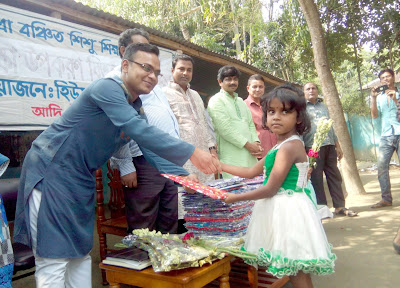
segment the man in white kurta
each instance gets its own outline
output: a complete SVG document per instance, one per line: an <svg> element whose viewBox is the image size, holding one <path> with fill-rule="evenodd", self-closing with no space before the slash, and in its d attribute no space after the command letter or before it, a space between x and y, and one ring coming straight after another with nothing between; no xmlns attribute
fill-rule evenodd
<svg viewBox="0 0 400 288"><path fill-rule="evenodd" d="M217 157L215 138L214 132L210 128L208 123L204 104L200 96L195 90L191 89L189 84L192 79L194 61L189 55L177 55L172 62L172 69L173 79L163 90L167 98L171 108L178 122L179 128L179 132L181 139L204 151L209 151ZM201 183L206 183L215 179L214 175L208 175L201 172L188 160L183 167L191 174L197 175ZM184 208L182 202L182 195L183 189L179 189L179 203L178 218L183 220L184 214ZM181 223L178 227L178 232L183 232Z"/></svg>
<svg viewBox="0 0 400 288"><path fill-rule="evenodd" d="M217 156L216 149L216 144L213 138L212 131L209 129L206 117L204 103L200 95L195 90L191 89L189 84L192 79L193 71L193 59L187 55L178 55L173 59L172 66L173 79L163 90L167 98L171 108L178 122L180 136L182 140L187 142L202 150L207 151ZM196 174L202 183L214 180L214 175L207 175L201 172L188 160L183 167L190 173Z"/></svg>

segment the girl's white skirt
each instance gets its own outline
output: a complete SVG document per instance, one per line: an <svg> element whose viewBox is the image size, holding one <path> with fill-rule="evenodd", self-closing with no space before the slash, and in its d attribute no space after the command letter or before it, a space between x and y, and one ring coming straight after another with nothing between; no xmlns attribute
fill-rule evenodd
<svg viewBox="0 0 400 288"><path fill-rule="evenodd" d="M314 205L305 193L299 193L288 190L278 192L274 197L257 200L254 206L251 220L249 224L245 238L244 250L257 254L257 261L247 261L245 262L256 267L261 266L268 266L267 272L279 278L288 275L295 275L300 271L320 275L329 274L334 272L334 263L336 256L332 252L332 247L328 242L320 218Z"/></svg>

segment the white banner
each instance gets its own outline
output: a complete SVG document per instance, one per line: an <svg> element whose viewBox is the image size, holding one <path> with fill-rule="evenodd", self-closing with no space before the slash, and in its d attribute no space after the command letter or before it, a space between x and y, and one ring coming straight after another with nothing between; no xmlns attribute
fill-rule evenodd
<svg viewBox="0 0 400 288"><path fill-rule="evenodd" d="M76 24L0 4L0 130L18 131L25 130L43 130L62 114L89 84L96 79L103 77L121 62L118 52L118 35L112 34ZM171 64L173 52L166 49L160 48L161 69L164 76L160 79L160 85L164 86L171 77Z"/></svg>

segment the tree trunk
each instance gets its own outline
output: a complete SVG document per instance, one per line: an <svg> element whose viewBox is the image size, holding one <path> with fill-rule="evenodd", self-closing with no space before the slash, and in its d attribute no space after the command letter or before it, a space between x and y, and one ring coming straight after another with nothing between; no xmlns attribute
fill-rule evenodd
<svg viewBox="0 0 400 288"><path fill-rule="evenodd" d="M253 53L254 39L253 30L251 25L249 28L249 46L248 50L249 52L248 54L250 59L249 63L252 64L253 60Z"/></svg>
<svg viewBox="0 0 400 288"><path fill-rule="evenodd" d="M395 71L394 67L393 52L393 47L396 41L396 40L400 33L400 31L399 31L394 34L393 39L390 44L389 47L389 52L390 66L390 70L391 68L394 72Z"/></svg>
<svg viewBox="0 0 400 288"><path fill-rule="evenodd" d="M241 52L240 35L238 26L237 22L237 18L235 14L235 5L234 0L230 0L231 12L232 10L233 18L233 27L234 35L236 50L236 54L239 59Z"/></svg>
<svg viewBox="0 0 400 288"><path fill-rule="evenodd" d="M190 41L191 35L190 37L190 33L188 29L184 23L182 22L184 21L181 21L179 22L181 31L183 36L185 40Z"/></svg>
<svg viewBox="0 0 400 288"><path fill-rule="evenodd" d="M272 21L273 17L273 10L274 4L274 0L270 0L269 4L268 15L268 22Z"/></svg>
<svg viewBox="0 0 400 288"><path fill-rule="evenodd" d="M363 98L364 96L362 88L361 72L360 69L358 53L357 40L355 36L355 32L353 28L352 31L353 49L356 63L356 67L357 71L358 79L360 94L360 101L364 101Z"/></svg>
<svg viewBox="0 0 400 288"><path fill-rule="evenodd" d="M358 79L360 94L360 101L363 101L364 95L362 87L361 73L360 64L358 53L358 40L356 30L354 26L354 21L349 21L349 25L351 28L351 32L353 49L355 58ZM353 3L350 3L350 14L349 16L353 19L358 19L360 18L356 16L356 14L355 10L359 12L359 8L357 5L356 9L354 8ZM358 3L354 3L355 6Z"/></svg>
<svg viewBox="0 0 400 288"><path fill-rule="evenodd" d="M247 47L246 34L246 30L245 23L243 23L242 31L243 43L243 48L245 53L244 54L243 61L246 63L248 63L248 52L246 48Z"/></svg>
<svg viewBox="0 0 400 288"><path fill-rule="evenodd" d="M322 86L322 90L325 97L330 115L334 122L334 128L342 148L344 156L341 162L343 177L346 187L347 192L350 194L366 194L360 178L356 164L355 157L351 141L345 120L342 107L334 80L329 66L325 44L324 33L321 23L319 13L316 5L313 0L298 0L305 16L310 33L313 47L315 66Z"/></svg>

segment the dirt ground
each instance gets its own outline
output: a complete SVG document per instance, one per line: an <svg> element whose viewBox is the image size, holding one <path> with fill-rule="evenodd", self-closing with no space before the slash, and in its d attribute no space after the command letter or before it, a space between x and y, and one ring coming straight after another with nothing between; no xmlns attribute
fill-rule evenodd
<svg viewBox="0 0 400 288"><path fill-rule="evenodd" d="M354 195L349 191L346 201L347 207L359 212L359 216L353 218L347 217L336 217L332 219L322 220L329 242L333 245L333 249L337 257L335 273L328 276L313 276L314 287L323 288L379 288L400 287L400 255L395 253L392 244L393 239L400 224L400 168L391 165L390 175L394 202L392 207L376 210L369 207L380 200L380 190L376 170L367 170L373 163L358 163L360 169L360 175L366 191L366 195ZM95 232L94 247L91 253L93 261L92 272L93 288L101 287L101 276L98 266L99 262L98 241L97 233ZM35 287L34 276L30 276L11 283L14 288L26 288ZM113 242L118 242L120 238L116 237L111 237L109 245ZM286 284L284 288L290 288L291 284Z"/></svg>
<svg viewBox="0 0 400 288"><path fill-rule="evenodd" d="M391 165L390 176L392 188L393 206L376 210L369 207L381 199L379 183L377 179L377 171L359 171L367 195L352 195L350 190L346 199L346 205L359 213L359 216L353 218L347 217L338 217L322 221L329 241L334 246L334 252L337 256L335 273L328 276L313 276L314 287L325 288L351 288L400 287L400 255L395 253L392 244L393 239L400 225L400 168Z"/></svg>

